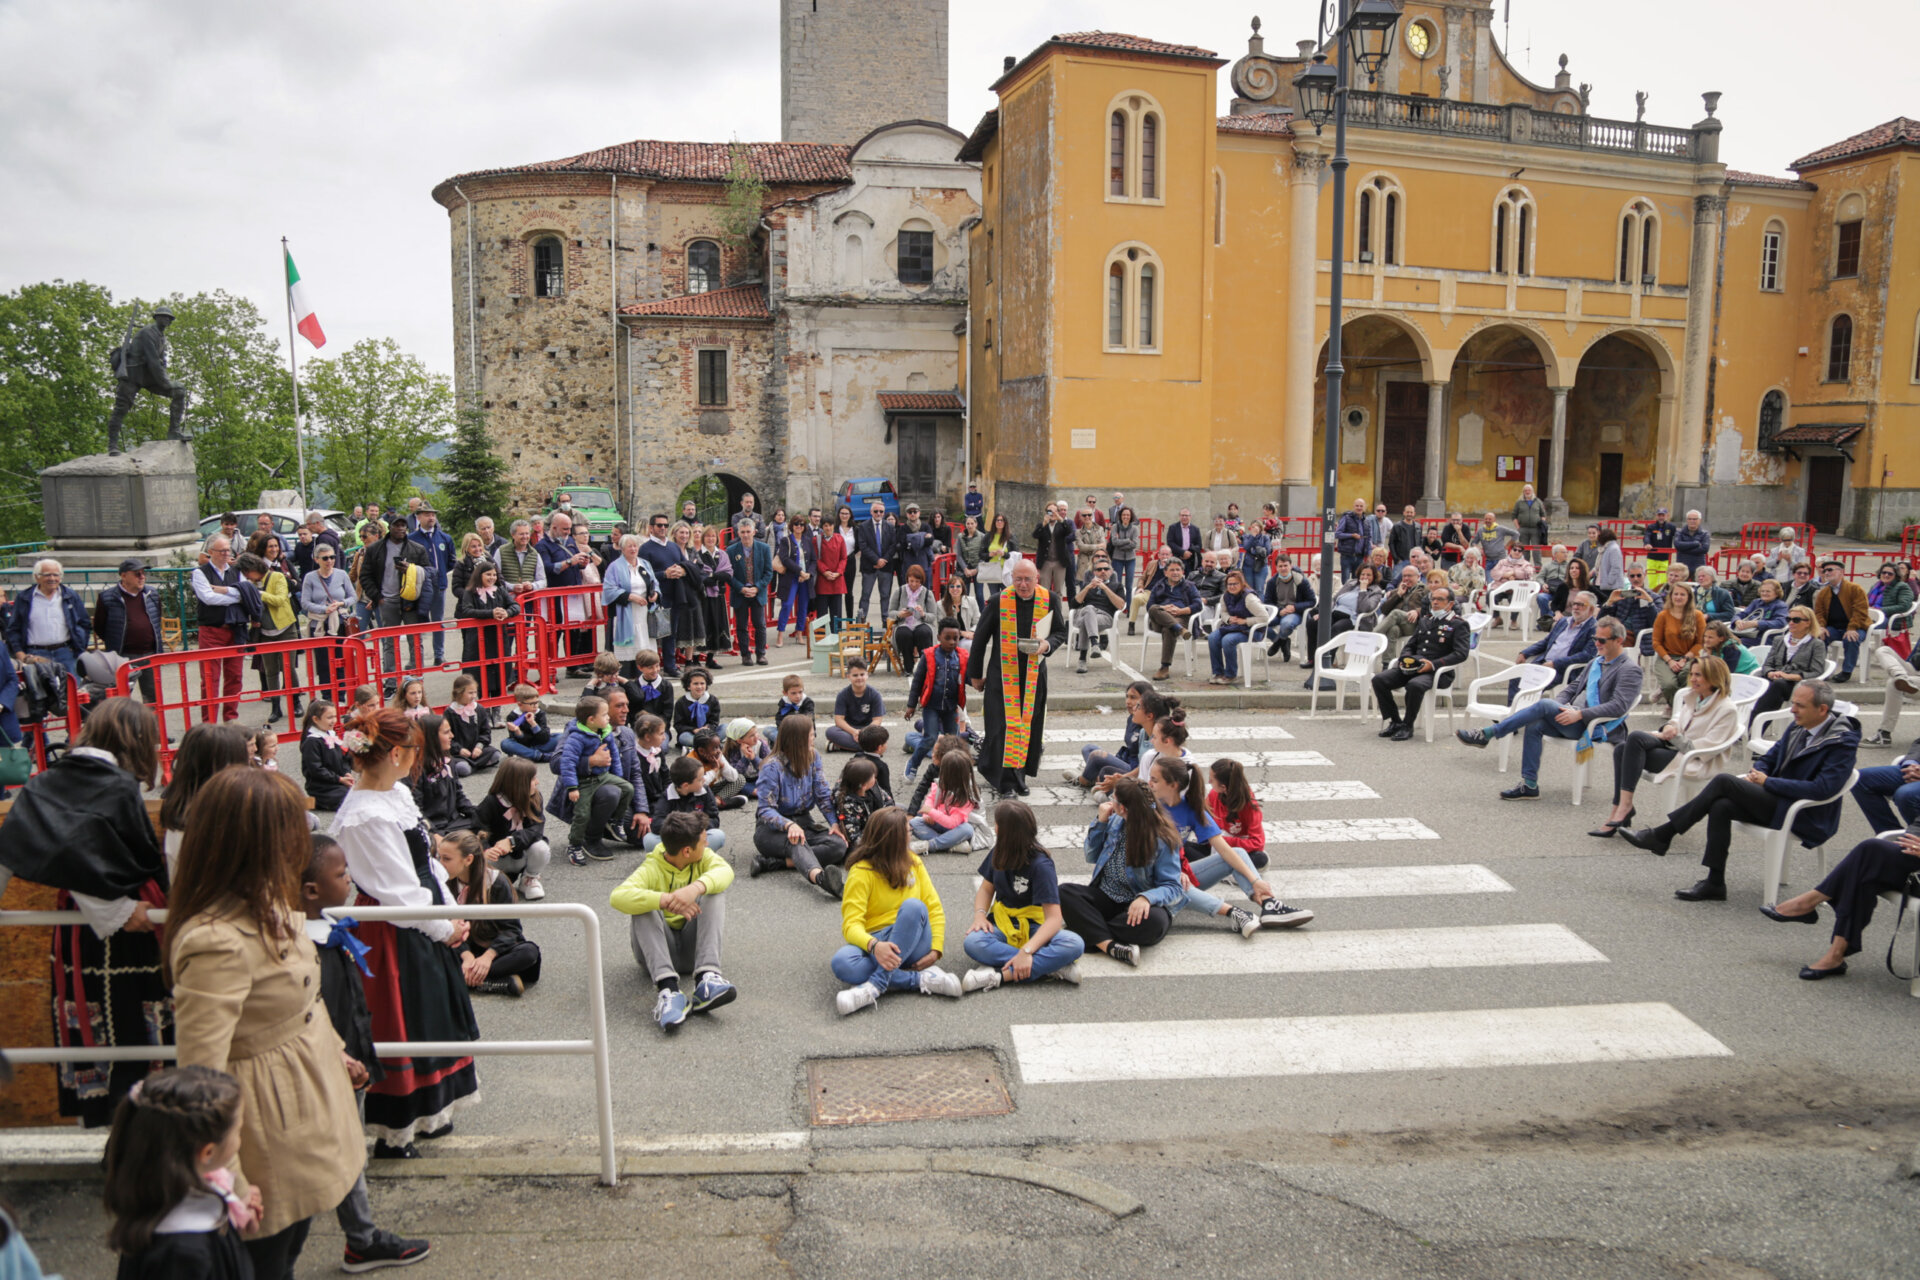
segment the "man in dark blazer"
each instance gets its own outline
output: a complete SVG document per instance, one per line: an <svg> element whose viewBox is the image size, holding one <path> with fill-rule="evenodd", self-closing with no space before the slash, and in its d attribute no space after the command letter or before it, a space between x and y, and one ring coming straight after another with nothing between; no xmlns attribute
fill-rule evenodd
<svg viewBox="0 0 1920 1280"><path fill-rule="evenodd" d="M427 593L424 580L420 595L411 601L401 595L406 564L420 567L423 577L431 573L427 547L411 540L404 520L396 518L383 539L366 548L361 557L360 593L377 628L416 624L426 620L421 605ZM396 656L392 641L381 641L383 666L391 674L396 665ZM422 649L417 635L412 638L411 647L415 665L420 665ZM395 683L390 674L384 684L389 697Z"/></svg>
<svg viewBox="0 0 1920 1280"><path fill-rule="evenodd" d="M884 505L876 501L870 504L869 518L855 527L855 549L862 581L859 620L866 622L876 579L879 584L883 622L892 604L892 590L899 552L899 533L897 527L887 522Z"/></svg>
<svg viewBox="0 0 1920 1280"><path fill-rule="evenodd" d="M1167 545L1182 562L1187 572L1191 574L1196 570L1203 546L1204 532L1193 524L1190 509L1182 508L1177 523L1167 528L1166 537Z"/></svg>
<svg viewBox="0 0 1920 1280"><path fill-rule="evenodd" d="M744 518L737 526L737 539L726 548L731 565L731 587L737 640L739 645L742 666L766 665L766 618L765 601L773 579L771 550L757 539L753 522Z"/></svg>

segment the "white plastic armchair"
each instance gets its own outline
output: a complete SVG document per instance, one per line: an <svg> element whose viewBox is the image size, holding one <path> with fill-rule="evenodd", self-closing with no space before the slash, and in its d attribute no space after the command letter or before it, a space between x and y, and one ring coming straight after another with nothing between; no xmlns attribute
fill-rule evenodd
<svg viewBox="0 0 1920 1280"><path fill-rule="evenodd" d="M1524 664L1510 667L1503 671L1474 680L1467 688L1464 711L1468 718L1481 716L1496 722L1539 700L1547 686L1553 682L1556 674L1551 666L1543 664ZM1518 688L1508 704L1484 699L1481 691L1502 686L1518 681ZM1498 739L1499 772L1507 773L1512 734Z"/></svg>
<svg viewBox="0 0 1920 1280"><path fill-rule="evenodd" d="M1364 712L1372 707L1371 679L1375 665L1387 648L1387 636L1370 631L1350 631L1335 637L1315 651L1311 678L1310 718L1317 715L1317 702L1322 678L1336 681L1336 712L1343 710L1346 684L1358 681L1361 686L1361 708ZM1338 667L1330 666L1327 660L1344 655L1344 664Z"/></svg>
<svg viewBox="0 0 1920 1280"><path fill-rule="evenodd" d="M1533 619L1536 611L1535 597L1538 593L1538 584L1529 581L1511 580L1493 587L1488 591L1487 602L1488 611L1504 620L1509 631L1518 623L1523 644L1530 643Z"/></svg>
<svg viewBox="0 0 1920 1280"><path fill-rule="evenodd" d="M1856 768L1841 787L1830 796L1797 800L1789 806L1779 828L1767 827L1741 822L1731 824L1734 836L1759 839L1763 847L1763 873L1762 906L1773 906L1779 901L1779 891L1785 880L1793 823L1804 810L1839 803L1852 789L1859 779L1859 772ZM1823 843L1807 847L1813 855L1823 877L1826 869Z"/></svg>
<svg viewBox="0 0 1920 1280"><path fill-rule="evenodd" d="M1253 664L1257 656L1266 668L1266 680L1271 681L1270 667L1271 659L1266 646L1271 642L1268 629L1276 610L1259 600L1250 598L1249 603L1253 611L1248 639L1237 647L1236 655L1243 674L1245 687L1251 691L1253 684Z"/></svg>
<svg viewBox="0 0 1920 1280"><path fill-rule="evenodd" d="M1896 930L1910 920L1915 930L1915 947L1913 965L1914 976L1910 982L1910 995L1920 999L1920 912L1909 909L1906 914L1906 921L1897 921ZM1880 891L1879 898L1890 907L1898 909L1904 896L1898 888ZM1889 841L1897 841L1906 834L1904 827L1877 833L1876 838ZM1891 955L1892 942L1888 948Z"/></svg>
<svg viewBox="0 0 1920 1280"><path fill-rule="evenodd" d="M1434 685L1428 697L1429 707L1425 725L1425 739L1430 744L1434 739L1434 722L1438 715L1444 698L1448 717L1448 730L1453 730L1456 702L1469 686L1465 683L1465 668L1476 661L1477 655L1470 649L1468 654L1458 662L1439 667L1434 674Z"/></svg>

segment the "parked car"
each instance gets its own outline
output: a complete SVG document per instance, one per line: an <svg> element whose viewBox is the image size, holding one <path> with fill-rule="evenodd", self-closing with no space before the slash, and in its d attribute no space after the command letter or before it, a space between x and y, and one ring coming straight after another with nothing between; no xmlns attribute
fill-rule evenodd
<svg viewBox="0 0 1920 1280"><path fill-rule="evenodd" d="M258 516L265 513L272 518L275 532L287 539L305 520L306 510L283 508L248 508L233 511L239 518L239 532L244 537L250 537L255 530ZM344 536L350 532L353 522L347 513L335 510L323 510L322 514L326 522L335 532ZM203 540L218 532L223 512L204 517L199 525L199 535Z"/></svg>
<svg viewBox="0 0 1920 1280"><path fill-rule="evenodd" d="M577 523L582 516L587 520L591 541L598 543L609 539L617 523L629 523L618 509L613 495L605 486L590 484L558 487L551 491L546 512L549 516L564 506Z"/></svg>
<svg viewBox="0 0 1920 1280"><path fill-rule="evenodd" d="M846 480L840 487L835 504L852 507L856 520L868 517L872 503L877 500L883 504L889 517L897 520L900 516L900 502L893 480L881 477Z"/></svg>

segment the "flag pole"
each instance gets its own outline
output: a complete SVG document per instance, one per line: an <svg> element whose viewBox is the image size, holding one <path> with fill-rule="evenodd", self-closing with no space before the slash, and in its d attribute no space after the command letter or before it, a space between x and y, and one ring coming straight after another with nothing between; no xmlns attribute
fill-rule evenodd
<svg viewBox="0 0 1920 1280"><path fill-rule="evenodd" d="M281 241L283 250L282 274L289 332L289 354L293 389L296 447L302 507L312 507L307 488L303 435L301 427L294 320L291 304L291 288L287 281L287 264L290 254L287 243L287 238L283 236Z"/></svg>

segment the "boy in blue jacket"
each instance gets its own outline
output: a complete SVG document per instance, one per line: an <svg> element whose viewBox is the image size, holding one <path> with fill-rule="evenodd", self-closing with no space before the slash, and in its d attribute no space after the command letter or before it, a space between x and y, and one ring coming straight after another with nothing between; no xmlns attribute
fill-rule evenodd
<svg viewBox="0 0 1920 1280"><path fill-rule="evenodd" d="M615 855L603 843L586 841L591 822L593 793L607 786L620 792L619 810L632 803L633 789L625 776L621 745L613 730L608 704L603 698L590 696L581 698L575 709L575 724L562 743L556 765L559 780L555 800L563 796L570 813L568 859L571 864L582 867L588 859L609 860Z"/></svg>

